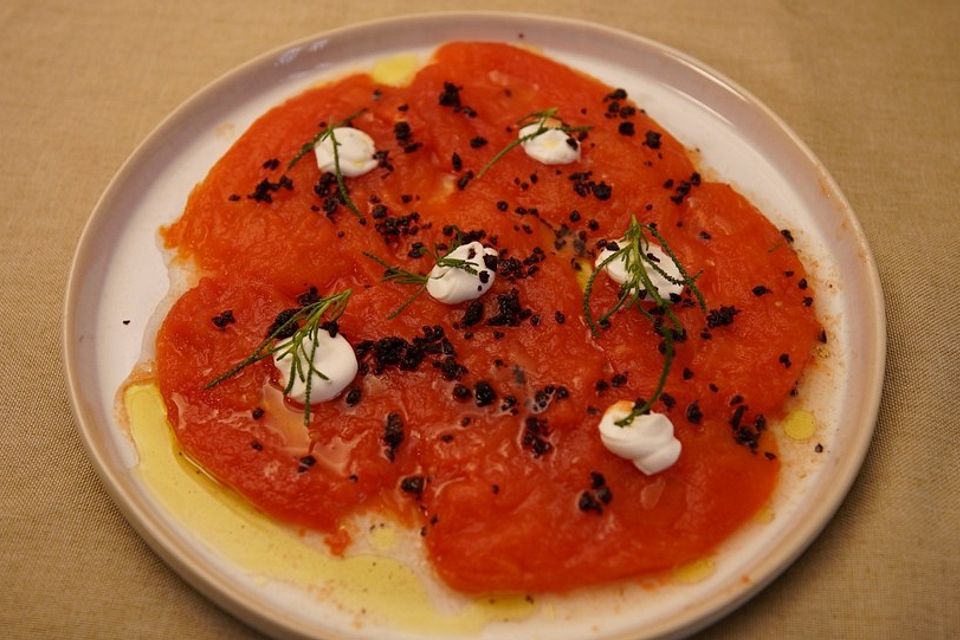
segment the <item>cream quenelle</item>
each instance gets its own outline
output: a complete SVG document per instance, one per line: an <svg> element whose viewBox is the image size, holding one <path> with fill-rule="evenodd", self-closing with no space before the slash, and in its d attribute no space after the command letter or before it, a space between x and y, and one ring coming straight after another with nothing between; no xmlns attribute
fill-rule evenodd
<svg viewBox="0 0 960 640"><path fill-rule="evenodd" d="M561 129L562 124L553 118L545 121L540 121L524 126L519 130L518 135L524 152L530 157L545 165L562 165L580 161L580 143L567 132ZM523 138L536 134L543 125L548 130L527 140Z"/></svg>
<svg viewBox="0 0 960 640"><path fill-rule="evenodd" d="M601 440L607 449L618 456L632 461L635 466L646 475L656 474L672 466L677 460L681 452L681 442L675 437L673 425L667 416L653 412L635 416L629 424L622 426L615 423L629 416L634 404L628 401L619 401L607 408L601 419L599 426Z"/></svg>
<svg viewBox="0 0 960 640"><path fill-rule="evenodd" d="M338 160L340 173L346 177L355 177L363 175L371 171L378 166L378 162L374 155L376 151L375 144L372 138L361 130L350 127L337 127L332 130L332 135L327 136L313 148L320 171L334 173ZM337 145L337 158L334 157L334 137Z"/></svg>
<svg viewBox="0 0 960 640"><path fill-rule="evenodd" d="M353 348L343 335L332 330L321 328L316 331L315 339L308 333L297 348L296 355L303 369L307 369L312 358L313 366L309 372L310 386L310 405L328 401L338 396L354 379L358 370L358 361ZM293 383L286 397L301 403L306 403L308 372L304 370L294 371L294 355L285 348L292 343L287 342L280 345L273 357L274 363L281 374L281 382L286 390L293 376Z"/></svg>
<svg viewBox="0 0 960 640"><path fill-rule="evenodd" d="M488 291L496 278L496 270L487 266L485 256L496 258L497 254L495 249L483 246L480 242L474 241L459 246L439 260L429 273L426 285L427 292L435 299L445 304L452 305L478 298Z"/></svg>
<svg viewBox="0 0 960 640"><path fill-rule="evenodd" d="M683 277L675 263L660 246L649 242L644 248L644 253L656 266L671 278L666 277L655 268L646 265L646 272L651 282L661 297L668 300L672 294L679 295L683 290ZM603 269L615 283L624 284L630 279L630 273L627 268L627 255L624 254L608 263ZM594 266L598 268L615 253L617 249L611 249L608 244L598 255ZM621 238L615 242L615 246L622 247L625 241Z"/></svg>

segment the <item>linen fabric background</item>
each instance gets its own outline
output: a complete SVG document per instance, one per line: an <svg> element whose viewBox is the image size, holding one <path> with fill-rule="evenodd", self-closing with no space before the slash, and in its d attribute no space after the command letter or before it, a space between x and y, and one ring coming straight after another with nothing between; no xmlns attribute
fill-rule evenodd
<svg viewBox="0 0 960 640"><path fill-rule="evenodd" d="M0 141L6 157L0 176L0 284L4 296L0 313L0 399L3 463L0 467L0 632L7 637L251 638L259 635L193 590L145 545L106 494L82 447L63 380L60 342L63 295L71 255L93 205L125 158L165 115L209 81L260 53L323 30L380 17L448 8L517 10L579 18L631 31L685 51L740 83L779 114L823 161L853 205L875 254L884 288L889 328L888 363L877 431L860 476L835 518L797 562L751 602L701 634L708 639L751 637L943 638L960 636L960 496L958 413L960 225L960 2L703 1L580 3L570 0L495 0L452 7L433 0L371 0L349 4L281 1L232 5L211 0L174 0L162 2L7 0L0 5Z"/></svg>

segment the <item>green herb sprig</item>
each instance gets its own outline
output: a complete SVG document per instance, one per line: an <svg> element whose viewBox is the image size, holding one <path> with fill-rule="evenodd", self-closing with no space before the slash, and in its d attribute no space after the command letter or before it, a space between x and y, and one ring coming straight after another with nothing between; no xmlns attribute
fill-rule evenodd
<svg viewBox="0 0 960 640"><path fill-rule="evenodd" d="M417 285L416 291L388 315L386 319L393 319L401 313L421 295L425 292L431 276L409 271L390 264L380 257L368 252L362 254L386 269L381 280L385 282L393 282L403 285ZM431 254L434 258L436 266L458 269L476 277L479 273L473 261L449 257L451 253L461 245L461 235L458 230L456 243L445 254L441 255L436 247Z"/></svg>
<svg viewBox="0 0 960 640"><path fill-rule="evenodd" d="M509 143L491 158L478 172L474 179L479 179L495 164L514 148L530 140L537 138L551 130L556 129L569 134L589 131L590 126L570 126L562 122L560 127L551 127L546 125L551 119L555 119L559 108L552 107L547 109L525 115L516 124L521 129L537 122L538 128L533 132L517 138Z"/></svg>
<svg viewBox="0 0 960 640"><path fill-rule="evenodd" d="M233 377L249 366L265 358L278 355L278 359L292 358L291 373L283 392L285 396L291 392L297 378L305 382L305 400L304 423L308 425L310 414L310 401L313 373L323 380L330 379L314 365L319 331L324 330L323 324L337 320L343 313L352 293L350 288L335 294L321 298L300 308L270 333L254 350L251 354L209 382L204 389L210 389ZM279 338L286 335L293 326L297 329L287 338ZM309 350L303 344L308 337L312 346Z"/></svg>
<svg viewBox="0 0 960 640"><path fill-rule="evenodd" d="M334 161L334 172L338 187L338 192L343 203L360 221L365 222L365 218L350 197L346 187L340 164L338 146L334 129L349 125L350 121L362 114L367 109L361 109L342 120L329 124L321 130L310 140L302 145L300 149L287 165L288 172L294 166L307 154L311 152L328 137L332 142L332 146Z"/></svg>
<svg viewBox="0 0 960 640"><path fill-rule="evenodd" d="M653 324L656 332L664 338L664 363L652 396L640 406L635 405L629 415L615 423L622 427L629 425L636 416L647 413L662 394L675 354L675 336L683 333L683 327L670 305L670 301L661 296L651 279L651 272L655 272L670 282L690 288L703 312L707 311L705 299L695 282L697 276L691 276L683 266L656 227L652 225L641 225L632 215L630 224L621 241L617 241L617 249L598 264L587 280L584 290L583 309L587 325L594 336L599 334L598 324L603 324L620 309L634 307ZM595 321L590 303L596 278L603 269L618 259L623 261L628 277L621 287L617 302ZM669 274L647 254L651 244L648 233L656 240L660 247L673 263L680 274L679 278ZM645 300L653 303L653 309L647 309L640 303Z"/></svg>

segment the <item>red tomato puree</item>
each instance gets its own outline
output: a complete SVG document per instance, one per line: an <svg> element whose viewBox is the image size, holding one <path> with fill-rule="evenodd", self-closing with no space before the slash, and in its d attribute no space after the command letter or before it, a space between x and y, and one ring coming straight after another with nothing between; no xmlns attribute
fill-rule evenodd
<svg viewBox="0 0 960 640"><path fill-rule="evenodd" d="M277 519L325 532L337 553L350 543L348 516L374 510L420 528L429 557L443 581L463 591L557 591L670 568L704 555L751 517L770 497L779 473L778 446L765 423L780 416L821 332L803 270L787 231L781 232L729 185L701 178L684 147L621 91L529 51L501 44L454 43L442 47L406 88L383 86L361 73L306 91L265 114L248 129L193 191L181 219L163 231L166 246L201 276L170 310L157 336L157 377L173 427L184 451L213 475ZM686 329L657 409L670 417L683 448L677 464L650 478L603 448L597 428L602 412L615 401L651 397L664 362L658 334L636 308L618 312L595 338L584 320L582 271L590 272L599 240L620 238L632 216L657 227L700 287L710 313L699 310L688 287L673 308ZM306 436L302 408L282 398L276 369L268 357L211 389L206 384L254 351L276 316L312 287L322 296L349 288L354 292L338 327L359 353L361 372L340 397L313 407ZM447 307L424 294L394 320L386 317L412 293L412 288L381 280L385 269L361 254L366 251L413 272L428 273L434 262L428 250L455 242L452 226L500 252L499 273L478 321L468 327L467 303ZM345 182L366 223L346 209L331 175L322 176L311 153L287 171L288 162L325 126L362 110L351 123L371 135L382 158L378 169ZM516 137L519 118L551 107L570 126L589 126L578 163L543 166L515 147L480 178L469 178ZM591 303L597 316L616 301L618 286L601 273Z"/></svg>

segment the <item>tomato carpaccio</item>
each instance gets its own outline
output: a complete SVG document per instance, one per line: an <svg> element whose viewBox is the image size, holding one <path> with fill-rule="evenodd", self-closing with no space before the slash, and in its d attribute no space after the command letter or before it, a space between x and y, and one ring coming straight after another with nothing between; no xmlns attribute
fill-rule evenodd
<svg viewBox="0 0 960 640"><path fill-rule="evenodd" d="M361 73L306 91L265 114L249 128L195 189L181 218L163 231L166 244L201 277L173 306L157 335L156 376L181 448L209 472L275 518L325 532L338 553L349 543L349 516L374 510L420 528L430 558L444 582L464 591L556 591L674 567L708 552L754 514L770 497L779 473L778 446L765 421L780 416L821 332L802 264L784 234L728 185L701 178L684 147L626 95L570 68L523 49L501 44L453 43L441 47L407 87L386 86ZM659 335L636 308L618 312L596 338L586 328L581 272L591 269L599 240L620 238L632 218L655 224L702 290L710 313L698 309L688 288L673 306L685 329L657 411L668 414L683 448L677 464L651 477L604 449L597 430L600 415L613 401L650 397L663 366ZM212 388L205 385L256 349L277 315L313 286L322 294L353 290L338 328L360 352L361 370L346 394L314 407L306 429L302 409L283 397L269 358ZM393 320L387 318L413 291L382 279L384 268L362 254L367 251L413 272L429 272L434 246L454 243L454 227L500 252L499 273L477 323L465 322L466 303L447 307L424 294ZM366 175L344 180L366 223L350 212L309 154L287 171L290 160L322 127L361 111L351 122L374 138L381 166ZM515 147L479 178L473 177L498 151L517 139L517 119L551 107L570 126L589 126L578 163L544 166ZM615 303L619 287L600 276L591 302L597 314ZM583 493L596 496L601 475L607 499L584 510ZM384 441L388 421L402 428L402 443Z"/></svg>

